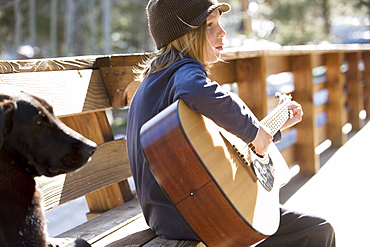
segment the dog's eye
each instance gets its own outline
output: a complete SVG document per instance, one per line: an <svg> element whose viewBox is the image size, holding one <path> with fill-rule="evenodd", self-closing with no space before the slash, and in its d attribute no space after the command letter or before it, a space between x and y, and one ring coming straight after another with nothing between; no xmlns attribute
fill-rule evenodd
<svg viewBox="0 0 370 247"><path fill-rule="evenodd" d="M39 118L36 120L36 124L39 125L41 125L43 123L43 119Z"/></svg>
<svg viewBox="0 0 370 247"><path fill-rule="evenodd" d="M44 121L44 120L40 115L36 120L35 124L36 123L38 125L42 125Z"/></svg>
<svg viewBox="0 0 370 247"><path fill-rule="evenodd" d="M41 111L40 112L39 110L38 115L35 121L35 122L37 125L41 125L47 122L47 119L45 114Z"/></svg>

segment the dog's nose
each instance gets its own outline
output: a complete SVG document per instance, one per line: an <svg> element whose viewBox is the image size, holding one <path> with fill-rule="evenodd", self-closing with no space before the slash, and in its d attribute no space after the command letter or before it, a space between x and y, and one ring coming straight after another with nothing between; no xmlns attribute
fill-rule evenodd
<svg viewBox="0 0 370 247"><path fill-rule="evenodd" d="M85 144L81 151L82 151L82 153L86 156L90 157L91 156L95 153L96 148L96 144L94 145Z"/></svg>

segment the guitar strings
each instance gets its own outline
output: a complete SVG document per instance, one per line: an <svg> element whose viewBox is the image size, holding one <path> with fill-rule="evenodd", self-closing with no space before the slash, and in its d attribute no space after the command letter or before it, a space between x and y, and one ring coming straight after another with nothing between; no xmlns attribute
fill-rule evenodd
<svg viewBox="0 0 370 247"><path fill-rule="evenodd" d="M275 135L277 132L285 122L286 121L290 118L290 111L288 110L288 106L290 102L290 99L286 99L283 103L279 105L268 115L263 119L261 121L262 124L266 126L271 129L270 130L272 135ZM250 150L260 157L263 156L257 153L253 144L252 143L248 143L243 146L245 147L239 148L239 152L242 158L250 160L251 154L250 155Z"/></svg>

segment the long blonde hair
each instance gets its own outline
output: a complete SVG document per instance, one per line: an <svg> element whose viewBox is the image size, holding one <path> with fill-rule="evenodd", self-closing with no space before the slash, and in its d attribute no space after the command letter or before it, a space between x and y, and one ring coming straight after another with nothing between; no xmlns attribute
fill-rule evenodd
<svg viewBox="0 0 370 247"><path fill-rule="evenodd" d="M181 37L173 41L169 44L150 56L145 59L138 67L134 68L134 73L137 74L137 79L141 81L149 76L150 74L158 72L167 68L172 64L178 60L187 56L196 60L203 64L207 70L210 68L211 64L206 62L206 50L209 43L207 36L206 27L207 29L206 20L200 26L194 28Z"/></svg>

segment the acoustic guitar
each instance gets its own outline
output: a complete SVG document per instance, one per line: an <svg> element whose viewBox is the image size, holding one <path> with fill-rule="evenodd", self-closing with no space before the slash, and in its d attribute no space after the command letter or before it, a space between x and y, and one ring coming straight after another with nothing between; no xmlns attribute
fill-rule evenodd
<svg viewBox="0 0 370 247"><path fill-rule="evenodd" d="M153 174L164 191L193 230L207 246L248 246L259 242L276 232L280 222L279 193L280 187L289 181L288 174L288 167L284 159L274 144L270 144L267 154L262 156L256 153L252 146L217 125L211 120L200 114L189 109L183 101L178 100L143 125L140 135L141 144ZM272 136L278 131L290 116L288 106L292 97L285 95L280 95L281 103L260 122L270 128Z"/></svg>

